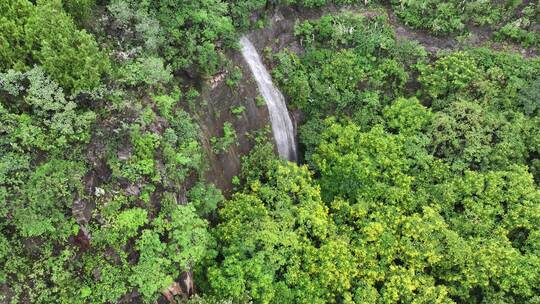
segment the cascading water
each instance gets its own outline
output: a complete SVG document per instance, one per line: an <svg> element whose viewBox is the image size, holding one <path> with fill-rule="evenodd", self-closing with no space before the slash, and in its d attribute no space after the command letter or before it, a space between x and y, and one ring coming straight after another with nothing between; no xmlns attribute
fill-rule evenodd
<svg viewBox="0 0 540 304"><path fill-rule="evenodd" d="M283 94L274 86L270 75L263 64L255 48L249 39L244 35L240 40L242 55L248 64L253 74L258 86L260 92L265 101L268 108L274 138L277 146L278 152L281 157L291 161L296 161L297 157L296 152L296 144L293 125L288 112Z"/></svg>

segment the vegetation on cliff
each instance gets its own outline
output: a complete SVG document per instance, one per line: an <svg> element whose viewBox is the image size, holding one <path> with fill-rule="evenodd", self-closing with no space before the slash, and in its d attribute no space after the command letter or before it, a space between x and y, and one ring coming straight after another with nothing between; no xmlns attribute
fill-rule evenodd
<svg viewBox="0 0 540 304"><path fill-rule="evenodd" d="M534 56L540 47L540 7L532 1L437 1L304 1L216 0L184 1L5 0L0 3L0 303L152 303L156 301L212 303L540 303L540 59ZM242 168L225 195L206 179L209 155L236 153L240 134L231 121L224 121L212 137L204 137L201 113L207 110L201 94L216 79L226 78L230 90L236 90L245 73L231 63L240 33L267 24L274 7L292 7L299 16L323 12L316 18L298 18L293 32L296 47L266 54L274 79L289 101L289 107L304 114L298 133L302 152L300 165L277 159L268 133L250 134L254 147L242 160ZM480 33L483 40L455 48L426 46L428 38L470 41ZM224 109L236 119L249 114L245 105L229 104ZM399 34L397 26L428 37L421 42ZM325 14L344 4L348 9Z"/></svg>

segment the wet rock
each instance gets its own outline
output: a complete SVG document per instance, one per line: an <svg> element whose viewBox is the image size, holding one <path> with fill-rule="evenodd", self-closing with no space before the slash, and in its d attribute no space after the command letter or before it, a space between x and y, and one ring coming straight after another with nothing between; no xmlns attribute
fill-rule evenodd
<svg viewBox="0 0 540 304"><path fill-rule="evenodd" d="M140 193L140 187L139 185L131 184L125 188L125 192L127 195L134 196L138 196Z"/></svg>
<svg viewBox="0 0 540 304"><path fill-rule="evenodd" d="M91 217L91 212L92 210L87 202L78 198L73 202L72 207L72 214L78 224L81 225L88 223Z"/></svg>
<svg viewBox="0 0 540 304"><path fill-rule="evenodd" d="M94 195L97 197L101 197L101 196L105 195L105 191L104 189L99 187L95 187Z"/></svg>
<svg viewBox="0 0 540 304"><path fill-rule="evenodd" d="M181 273L179 281L180 288L182 292L186 297L191 297L194 293L195 295L195 290L193 276L193 272L191 271L185 271Z"/></svg>
<svg viewBox="0 0 540 304"><path fill-rule="evenodd" d="M123 146L117 153L118 159L121 161L125 161L129 159L132 151L131 146L127 145L128 146Z"/></svg>
<svg viewBox="0 0 540 304"><path fill-rule="evenodd" d="M173 282L173 284L172 284L164 290L162 292L168 303L172 304L176 303L175 299L175 296L179 296L183 294L180 284L177 282Z"/></svg>
<svg viewBox="0 0 540 304"><path fill-rule="evenodd" d="M81 251L85 251L89 249L91 244L91 237L89 231L84 226L80 226L77 236L75 236L73 242Z"/></svg>

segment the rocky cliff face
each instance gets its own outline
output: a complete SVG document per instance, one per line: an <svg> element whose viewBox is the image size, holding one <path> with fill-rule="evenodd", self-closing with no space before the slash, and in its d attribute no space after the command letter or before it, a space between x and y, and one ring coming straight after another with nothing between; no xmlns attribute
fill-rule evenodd
<svg viewBox="0 0 540 304"><path fill-rule="evenodd" d="M242 70L242 77L236 86L232 87L227 85L227 80L231 71L224 70L205 82L201 96L201 102L207 103L207 109L199 114L199 123L203 132L203 143L207 156L209 169L206 174L206 179L213 183L225 193L229 194L232 187L232 178L239 173L241 157L249 152L254 145L253 136L267 127L270 131L268 111L266 105L257 105L256 99L259 95L256 83L246 63L241 56L240 50L229 52L228 56L234 65ZM276 53L286 48L295 52L301 52L302 48L293 35L295 22L299 20L318 18L324 12L320 9L309 10L304 8L301 12L289 7L279 7L268 15L268 23L264 28L252 31L247 35L263 59L267 68L271 71L272 63L264 60L264 54L269 51ZM237 136L237 145L232 145L225 151L218 153L212 152L211 138L223 136L222 126L226 122L230 122L236 130ZM293 112L291 116L295 129L301 117L301 113ZM240 115L232 114L231 109L241 106L245 107L245 111ZM336 11L336 7L325 7L324 13Z"/></svg>
<svg viewBox="0 0 540 304"><path fill-rule="evenodd" d="M203 135L203 146L207 156L208 164L208 170L206 174L206 179L214 184L226 194L232 189L231 179L239 173L241 156L247 154L253 146L253 137L258 132L263 130L269 123L268 111L265 105L257 105L256 99L259 95L256 84L243 60L239 53L235 52L230 58L234 64L242 69L242 78L236 86L232 87L227 84L228 75L224 74L218 75L208 81L201 94L201 101L207 104L207 110L199 115L199 122ZM223 126L225 122L231 123L237 134L236 144L232 144L224 151L217 153L212 150L211 137L223 137ZM244 106L245 110L240 114L232 114L232 109Z"/></svg>
<svg viewBox="0 0 540 304"><path fill-rule="evenodd" d="M268 110L265 104L256 101L259 94L256 83L246 63L238 50L231 52L228 56L234 65L242 70L242 77L235 87L227 85L227 81L232 71L224 71L207 80L202 90L201 103L207 103L207 109L199 114L199 122L203 135L203 144L207 155L208 163L207 180L213 183L227 195L232 188L232 178L239 173L241 156L248 154L254 144L254 136L266 128L270 130ZM281 9L277 9L270 19L270 23L267 27L250 33L250 38L260 54L264 54L264 49L269 47L276 52L294 43L292 32L295 20L293 11L288 10L288 14L292 14L289 18L285 18ZM212 152L211 138L223 136L223 125L226 121L231 123L237 133L237 144L230 145L227 150L219 153ZM246 108L241 114L235 114L230 110L239 107Z"/></svg>

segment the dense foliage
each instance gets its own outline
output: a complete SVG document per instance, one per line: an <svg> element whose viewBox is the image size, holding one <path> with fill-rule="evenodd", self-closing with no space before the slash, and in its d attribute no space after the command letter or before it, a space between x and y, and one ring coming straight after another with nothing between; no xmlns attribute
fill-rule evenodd
<svg viewBox="0 0 540 304"><path fill-rule="evenodd" d="M522 2L518 0L498 1L485 1L481 0L469 1L457 1L423 0L417 1L397 0L393 0L392 4L396 11L397 15L401 17L406 23L414 27L423 28L438 34L450 33L464 30L466 24L485 25L496 25L510 15L512 15L514 11Z"/></svg>
<svg viewBox="0 0 540 304"><path fill-rule="evenodd" d="M540 6L532 1L446 1L434 0L394 1L311 0L285 1L229 0L142 1L130 0L4 0L0 4L0 303L153 303L157 301L211 303L540 303L540 59L479 46L433 52L416 41L395 35L400 21L426 35L464 39L473 32L490 31L488 38L533 56L540 45ZM254 110L240 102L220 107L236 121L222 121L209 136L200 113L211 109L201 93L222 76L235 101L243 99L241 83L249 73L234 65L238 36L244 31L265 26L274 7L284 6L302 18L294 25L294 48L268 53L265 62L273 68L273 77L288 99L289 107L303 113L299 133L301 165L277 159L268 134L238 132L238 122ZM226 197L205 178L210 161L222 161L236 155L240 138L249 137L256 145L242 160L241 172L233 178ZM340 5L351 5L343 12L314 16Z"/></svg>
<svg viewBox="0 0 540 304"><path fill-rule="evenodd" d="M98 47L94 38L85 31L77 29L69 15L64 12L60 1L39 1L35 6L26 0L9 0L2 3L0 20L2 20L2 33L0 37L2 44L2 53L0 57L0 65L2 69L14 68L18 70L26 70L38 63L55 80L66 89L70 90L83 89L90 89L98 85L101 77L107 70L109 64L106 56Z"/></svg>
<svg viewBox="0 0 540 304"><path fill-rule="evenodd" d="M296 106L311 115L301 132L301 138L306 147L306 160L317 176L316 180L339 234L349 239L348 248L355 257L357 273L349 294L343 292L343 299L351 298L355 302L393 303L398 302L534 303L538 298L538 229L539 190L538 185L538 116L530 105L537 103L535 89L540 71L540 61L483 49L474 49L441 54L433 61L429 61L418 47L397 41L389 30L384 29L384 18L343 15L326 17L297 25L297 33L307 45L307 51L299 57L289 52L276 56L280 63L275 73ZM341 69L336 64L344 61L348 69ZM344 37L342 27L353 29ZM348 265L340 274L350 272ZM357 40L355 30L361 30Z"/></svg>
<svg viewBox="0 0 540 304"><path fill-rule="evenodd" d="M94 36L77 25L88 23L95 4L91 1L38 1L14 0L1 3L0 104L0 233L0 301L15 303L103 303L140 298L147 303L156 300L164 289L203 260L213 256L214 241L205 217L212 214L222 198L218 190L202 181L203 156L197 123L179 104L195 94L173 85L172 67L158 52L162 45L160 23L140 7L134 12L117 9L122 3L109 3L107 17L100 26L110 28L117 27L137 34L116 45L112 36Z"/></svg>

